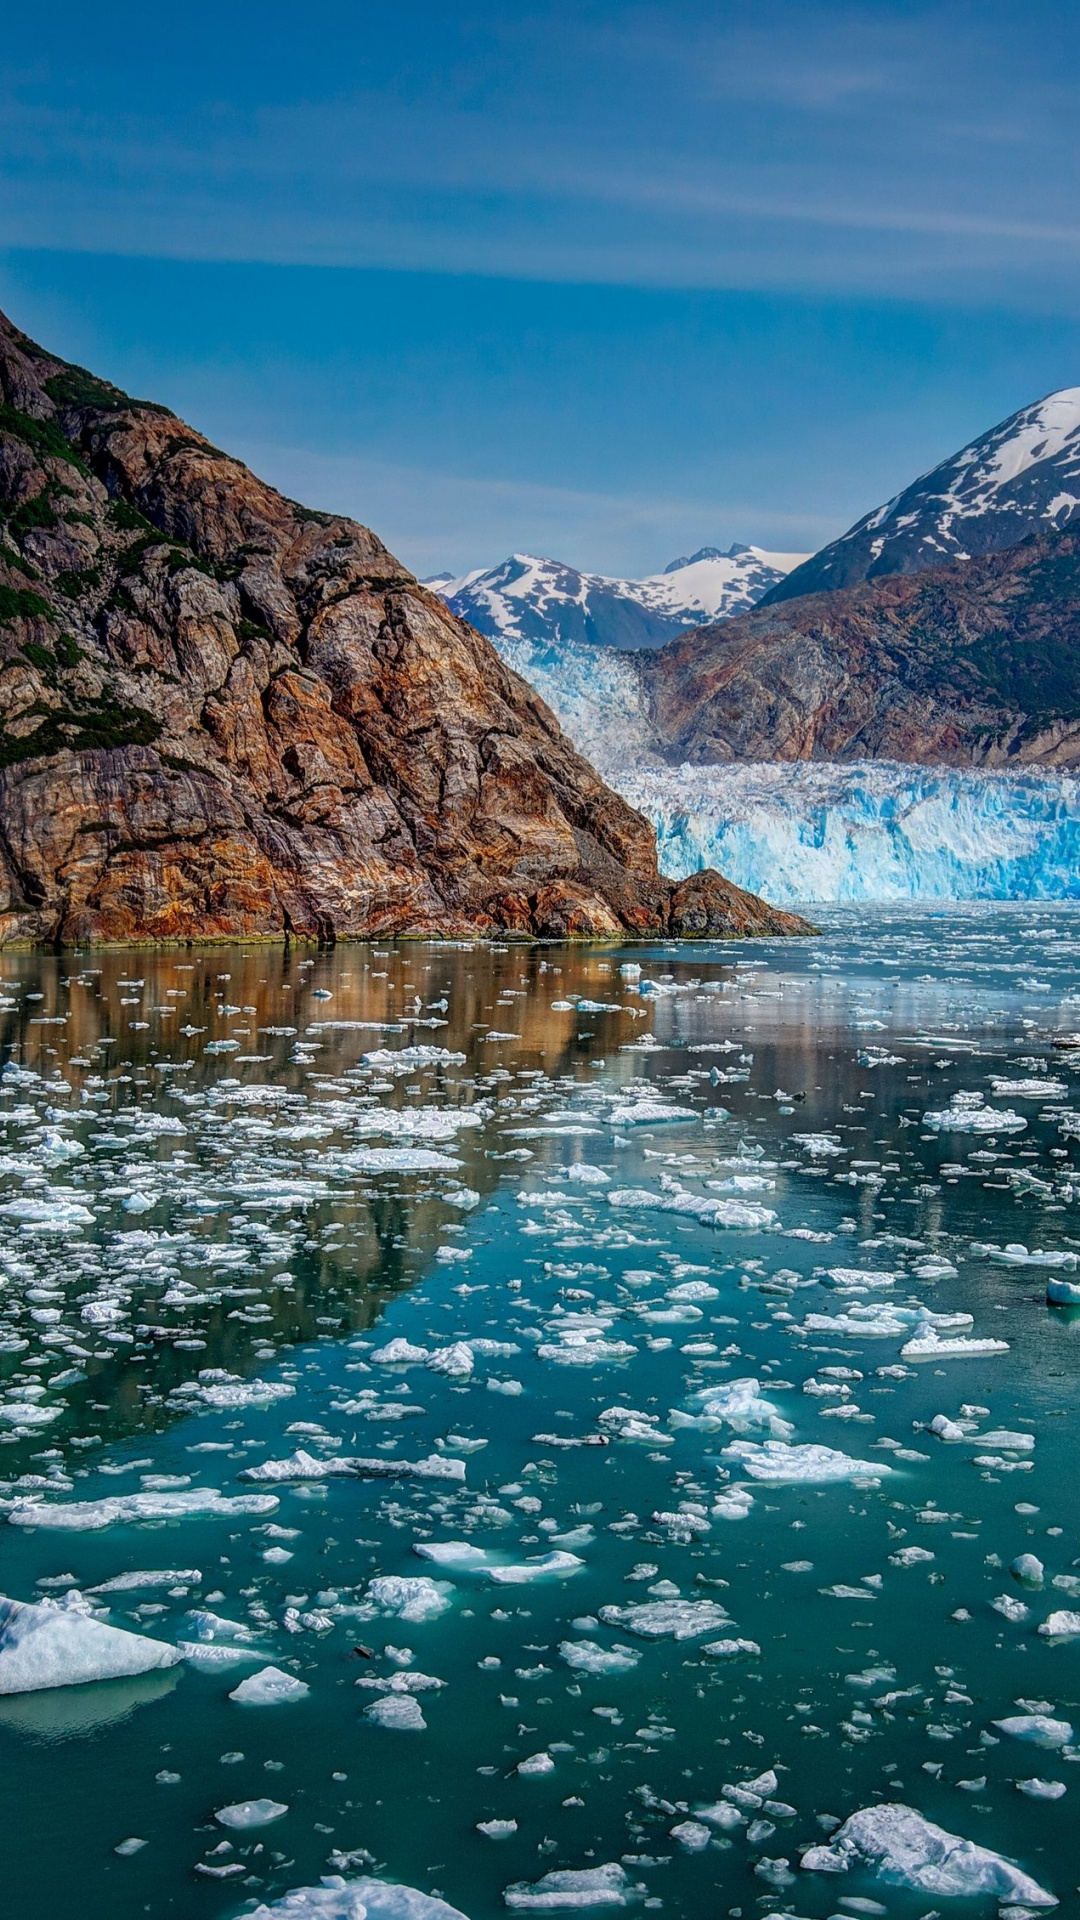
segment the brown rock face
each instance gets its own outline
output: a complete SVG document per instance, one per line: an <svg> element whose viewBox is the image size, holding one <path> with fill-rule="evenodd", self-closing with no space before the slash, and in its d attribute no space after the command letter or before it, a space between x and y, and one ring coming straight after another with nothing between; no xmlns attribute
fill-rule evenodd
<svg viewBox="0 0 1080 1920"><path fill-rule="evenodd" d="M867 758L960 765L1080 765L1080 532L1072 527L991 555L773 605L685 634L657 652L632 656L648 694L657 754L673 762L848 760Z"/></svg>
<svg viewBox="0 0 1080 1920"><path fill-rule="evenodd" d="M64 942L508 933L562 937L679 931L678 889L658 874L653 830L575 752L546 706L483 639L417 583L366 527L288 502L164 409L131 398L47 354L0 317L0 939ZM804 932L803 923L704 875L697 891L714 902L712 931Z"/></svg>

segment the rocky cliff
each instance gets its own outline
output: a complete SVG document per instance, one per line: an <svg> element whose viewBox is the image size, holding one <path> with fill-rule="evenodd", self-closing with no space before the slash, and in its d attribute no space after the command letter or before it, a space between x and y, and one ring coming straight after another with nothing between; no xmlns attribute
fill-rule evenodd
<svg viewBox="0 0 1080 1920"><path fill-rule="evenodd" d="M653 829L601 781L527 684L504 667L489 644L420 586L366 527L289 502L162 407L139 401L45 352L0 316L0 941L82 942L505 932L537 935L797 932L805 925L710 875L677 886L658 875Z"/></svg>
<svg viewBox="0 0 1080 1920"><path fill-rule="evenodd" d="M1071 529L1026 540L1004 552L791 601L696 630L656 652L632 656L649 719L648 745L669 762L889 760L920 764L1077 767L1080 763L1080 531Z"/></svg>

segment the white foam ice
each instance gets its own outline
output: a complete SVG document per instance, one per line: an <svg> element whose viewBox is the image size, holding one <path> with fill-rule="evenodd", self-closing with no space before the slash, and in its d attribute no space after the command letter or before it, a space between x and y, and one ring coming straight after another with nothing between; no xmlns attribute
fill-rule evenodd
<svg viewBox="0 0 1080 1920"><path fill-rule="evenodd" d="M111 1626L93 1616L89 1603L74 1589L59 1600L45 1599L36 1604L0 1597L0 1695L17 1694L131 1676L175 1666L181 1657L175 1646Z"/></svg>
<svg viewBox="0 0 1080 1920"><path fill-rule="evenodd" d="M1056 1907L1057 1899L1006 1858L936 1826L911 1807L898 1803L888 1803L858 1811L847 1819L828 1844L811 1847L802 1854L801 1867L814 1872L843 1873L859 1865L870 1867L885 1884L906 1887L933 1897L973 1898L981 1895L1034 1908Z"/></svg>
<svg viewBox="0 0 1080 1920"><path fill-rule="evenodd" d="M310 1690L308 1684L270 1664L244 1679L229 1695L230 1699L244 1706L269 1706L295 1701L306 1696Z"/></svg>
<svg viewBox="0 0 1080 1920"><path fill-rule="evenodd" d="M631 1884L623 1867L616 1862L584 1869L556 1869L545 1874L535 1883L517 1882L504 1891L504 1902L512 1911L545 1913L552 1912L583 1911L599 1908L624 1908L630 1903Z"/></svg>
<svg viewBox="0 0 1080 1920"><path fill-rule="evenodd" d="M816 1443L788 1444L778 1440L767 1440L763 1442L735 1441L723 1449L722 1457L755 1480L770 1484L825 1484L855 1479L875 1481L890 1474L893 1470L883 1462L870 1463Z"/></svg>

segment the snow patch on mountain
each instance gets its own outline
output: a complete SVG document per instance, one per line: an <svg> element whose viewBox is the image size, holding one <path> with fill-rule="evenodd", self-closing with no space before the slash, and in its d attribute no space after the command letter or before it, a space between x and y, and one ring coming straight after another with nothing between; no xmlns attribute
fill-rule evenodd
<svg viewBox="0 0 1080 1920"><path fill-rule="evenodd" d="M659 768L609 763L608 779L656 825L661 869L679 879L710 865L776 904L953 899L986 900L1080 898L1080 780L1067 774L939 768L880 762L840 764L807 762Z"/></svg>
<svg viewBox="0 0 1080 1920"><path fill-rule="evenodd" d="M424 583L446 600L456 613L494 641L606 646L621 650L656 646L698 624L747 610L808 556L735 545L725 552L710 546L674 560L663 572L635 580L584 573L556 561L518 552L494 568L473 570L460 576L438 575Z"/></svg>
<svg viewBox="0 0 1080 1920"><path fill-rule="evenodd" d="M766 597L770 604L808 593L839 588L897 572L909 572L1006 549L1035 533L1064 528L1080 511L1080 387L1068 387L1022 409L925 474L770 588Z"/></svg>

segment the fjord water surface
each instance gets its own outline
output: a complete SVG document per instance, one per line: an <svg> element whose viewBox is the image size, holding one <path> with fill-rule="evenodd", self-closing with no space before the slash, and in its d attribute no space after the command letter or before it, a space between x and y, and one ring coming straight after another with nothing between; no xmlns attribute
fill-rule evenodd
<svg viewBox="0 0 1080 1920"><path fill-rule="evenodd" d="M611 1865L602 1902L672 1915L996 1913L995 1897L934 1898L854 1864L844 1877L802 1869L800 1856L856 1810L896 1801L1021 1867L1068 1910L1076 1896L1074 1734L1040 1746L997 1727L1004 1718L1080 1721L1079 1640L1038 1630L1078 1605L1076 1310L1046 1304L1046 1279L1076 1266L1080 1058L1052 1045L1080 1025L1080 909L834 910L819 942L559 948L451 946L3 956L0 1199L0 1592L28 1602L79 1590L110 1624L185 1646L183 1664L139 1677L0 1697L5 1916L232 1918L330 1874L374 1876L440 1895L472 1920L568 1906L544 1874ZM269 1665L305 1684L296 1698L249 1706L229 1695ZM246 1828L214 1817L246 1802L269 1802ZM1043 1564L1041 1587L1008 1571L1025 1552Z"/></svg>

